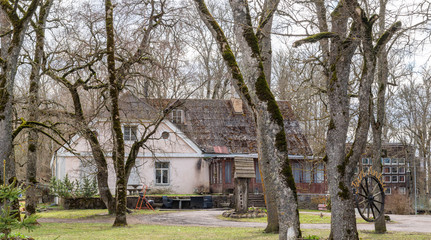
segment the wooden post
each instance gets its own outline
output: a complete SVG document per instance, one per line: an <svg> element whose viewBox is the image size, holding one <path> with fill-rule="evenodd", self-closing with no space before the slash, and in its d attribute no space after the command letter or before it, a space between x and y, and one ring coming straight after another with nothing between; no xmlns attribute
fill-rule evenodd
<svg viewBox="0 0 431 240"><path fill-rule="evenodd" d="M249 179L247 178L235 178L235 190L234 194L235 200L235 212L240 213L246 213L248 210L248 187Z"/></svg>
<svg viewBox="0 0 431 240"><path fill-rule="evenodd" d="M235 211L239 213L246 213L248 210L248 193L249 179L255 178L254 160L252 158L236 157L234 160L234 166L235 172L234 170L235 188L234 194L235 200Z"/></svg>

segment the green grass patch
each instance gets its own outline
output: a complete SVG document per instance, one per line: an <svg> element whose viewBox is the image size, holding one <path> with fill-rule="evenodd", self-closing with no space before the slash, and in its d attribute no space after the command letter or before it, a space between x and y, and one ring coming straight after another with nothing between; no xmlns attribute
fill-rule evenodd
<svg viewBox="0 0 431 240"><path fill-rule="evenodd" d="M66 223L44 223L41 227L30 233L24 234L39 240L49 240L56 239L61 240L78 239L82 240L91 239L117 240L128 239L140 239L163 240L168 239L172 240L181 239L254 239L260 240L269 239L278 239L278 235L270 234L264 234L263 229L253 228L229 228L207 227L192 227L170 226L136 225L132 225L128 227L120 228L113 228L110 224Z"/></svg>
<svg viewBox="0 0 431 240"><path fill-rule="evenodd" d="M331 217L326 215L321 216L317 214L309 213L301 213L300 211L300 223L307 224L330 224L331 220ZM257 218L228 218L221 216L217 218L224 220L232 221L249 222L255 222L266 223L267 221L267 217ZM357 223L369 223L367 222L361 218L357 218Z"/></svg>
<svg viewBox="0 0 431 240"><path fill-rule="evenodd" d="M329 224L331 220L331 216L323 216L322 218L318 215L313 214L301 213L300 214L300 222L303 223L308 223L306 224L313 223L317 224L320 223L325 223ZM267 221L267 217L255 218L228 218L221 216L217 218L224 220L232 221L247 222L253 222L266 223Z"/></svg>
<svg viewBox="0 0 431 240"><path fill-rule="evenodd" d="M39 240L50 240L54 239L65 240L78 239L82 240L93 239L104 239L109 240L120 239L142 239L163 240L168 239L172 240L189 239L221 239L254 239L258 240L265 239L278 239L278 235L263 233L263 228L232 228L210 227L193 227L171 226L141 225L132 225L128 227L120 228L112 228L111 224L93 223L43 223L41 227L30 233L25 232L24 234ZM396 232L390 232L386 234L375 234L370 231L360 231L359 234L360 239L388 239L401 240L431 239L431 234ZM330 230L310 229L302 229L303 237L313 236L317 236L321 239L326 239L329 235Z"/></svg>
<svg viewBox="0 0 431 240"><path fill-rule="evenodd" d="M43 212L36 214L41 218L47 218L68 219L72 219L91 218L104 217L108 216L108 210L106 209L86 209L84 210L52 210ZM132 215L153 214L162 214L167 213L173 211L166 211L154 210L156 211L148 210L134 210L132 214Z"/></svg>
<svg viewBox="0 0 431 240"><path fill-rule="evenodd" d="M370 231L363 230L359 231L359 238L362 240L384 240L382 239L389 240L426 240L431 239L431 233L420 233L398 232L389 232L385 234L376 234L371 231ZM331 230L315 229L302 229L303 235L303 236L307 237L308 236L314 236L312 235L318 236L322 239L326 239L329 237L330 231Z"/></svg>
<svg viewBox="0 0 431 240"><path fill-rule="evenodd" d="M307 209L298 209L300 213L301 212L314 212L318 213L322 212L326 212L330 213L332 211L328 210L321 210Z"/></svg>

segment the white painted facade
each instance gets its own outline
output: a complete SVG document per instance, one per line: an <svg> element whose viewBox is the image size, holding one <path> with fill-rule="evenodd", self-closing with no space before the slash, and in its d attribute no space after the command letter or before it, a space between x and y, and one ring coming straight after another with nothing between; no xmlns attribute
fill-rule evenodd
<svg viewBox="0 0 431 240"><path fill-rule="evenodd" d="M140 150L135 166L132 170L129 180L129 185L134 184L146 185L154 192L185 194L189 194L194 193L196 189L209 189L209 168L208 164L205 160L201 150L174 125L168 121L164 121L158 128L155 133L146 143L147 148ZM79 179L85 174L93 174L95 169L89 144L83 137L76 136L72 141L71 146L74 150L74 153L67 151L64 147L59 149L51 162L51 167L53 175L58 179L62 179L67 175L72 180ZM105 151L109 169L108 183L112 193L115 193L115 174L110 152L112 145L111 130L107 121L99 119L94 126L98 133L100 142ZM124 126L131 127L137 126L137 137L139 138L145 130L144 126L148 126L150 122L136 121L122 125L124 133ZM131 141L126 141L126 158L129 148L133 142ZM158 173L159 178L155 177Z"/></svg>

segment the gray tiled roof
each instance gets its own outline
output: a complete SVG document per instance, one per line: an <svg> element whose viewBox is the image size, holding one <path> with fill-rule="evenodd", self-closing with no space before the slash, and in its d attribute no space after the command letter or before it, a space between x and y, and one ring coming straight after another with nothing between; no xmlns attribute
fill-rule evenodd
<svg viewBox="0 0 431 240"><path fill-rule="evenodd" d="M184 99L178 108L184 111L185 120L183 124L175 124L180 130L206 153L257 153L256 130L255 123L249 110L243 105L243 113L234 113L233 107L230 100L189 99ZM290 104L286 101L279 101L278 104L283 115L288 146L289 154L294 155L313 155L310 147L296 119ZM130 119L139 119L154 117L155 109L163 109L156 106L161 105L167 105L175 100L146 100L138 99L130 95L123 95L120 107L122 111L122 115ZM145 102L150 103L151 107Z"/></svg>

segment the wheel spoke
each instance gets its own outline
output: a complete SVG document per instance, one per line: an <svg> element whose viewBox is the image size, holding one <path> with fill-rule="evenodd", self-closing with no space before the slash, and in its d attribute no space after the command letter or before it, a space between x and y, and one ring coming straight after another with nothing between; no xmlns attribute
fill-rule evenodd
<svg viewBox="0 0 431 240"><path fill-rule="evenodd" d="M366 190L362 184L361 185L362 190L363 188L364 194L368 195L368 191Z"/></svg>
<svg viewBox="0 0 431 240"><path fill-rule="evenodd" d="M378 203L383 204L383 202L373 199L373 201Z"/></svg>
<svg viewBox="0 0 431 240"><path fill-rule="evenodd" d="M371 204L375 207L379 214L382 213L380 211L377 207L372 201Z"/></svg>
<svg viewBox="0 0 431 240"><path fill-rule="evenodd" d="M370 202L370 206L374 219L376 219L375 214L373 208L373 204L374 203Z"/></svg>
<svg viewBox="0 0 431 240"><path fill-rule="evenodd" d="M364 206L363 211L361 211L362 213L363 216L365 213L366 208L367 210L367 206Z"/></svg>
<svg viewBox="0 0 431 240"><path fill-rule="evenodd" d="M381 194L380 190L379 192L376 193L372 196L374 197Z"/></svg>
<svg viewBox="0 0 431 240"><path fill-rule="evenodd" d="M369 195L369 190L368 192L369 188L368 181L369 178L367 178L369 177L365 178L366 187L367 191L367 195Z"/></svg>
<svg viewBox="0 0 431 240"><path fill-rule="evenodd" d="M360 193L357 194L365 198L369 197Z"/></svg>
<svg viewBox="0 0 431 240"><path fill-rule="evenodd" d="M373 193L378 186L378 184L375 184L372 191Z"/></svg>
<svg viewBox="0 0 431 240"><path fill-rule="evenodd" d="M369 220L369 216L370 210L369 212L370 208L370 205L368 201L367 208L367 217Z"/></svg>

